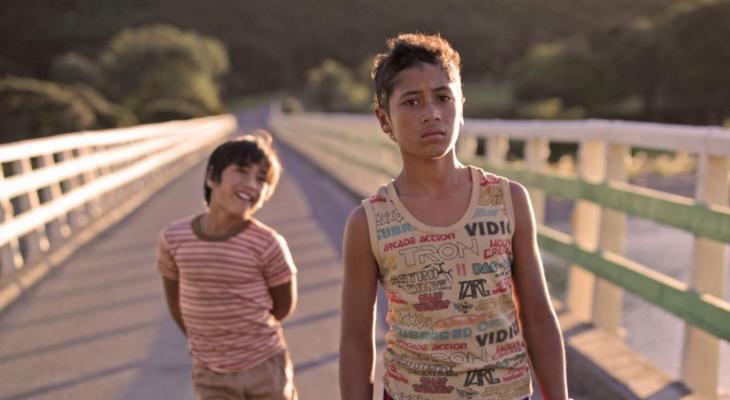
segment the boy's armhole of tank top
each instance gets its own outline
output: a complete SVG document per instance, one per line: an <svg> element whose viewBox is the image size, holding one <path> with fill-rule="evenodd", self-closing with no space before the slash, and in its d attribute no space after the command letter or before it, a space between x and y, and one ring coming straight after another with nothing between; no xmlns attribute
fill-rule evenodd
<svg viewBox="0 0 730 400"><path fill-rule="evenodd" d="M366 215L366 222L367 226L371 252L375 261L376 265L378 269L378 277L380 277L380 260L378 256L377 237L377 233L375 223L374 210L373 210L368 198L362 200L361 205Z"/></svg>

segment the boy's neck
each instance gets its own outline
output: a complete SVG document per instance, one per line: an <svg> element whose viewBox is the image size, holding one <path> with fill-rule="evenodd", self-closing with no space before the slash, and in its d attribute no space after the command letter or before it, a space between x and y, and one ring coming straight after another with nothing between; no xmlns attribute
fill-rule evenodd
<svg viewBox="0 0 730 400"><path fill-rule="evenodd" d="M444 157L434 160L413 159L404 157L403 167L401 172L395 180L400 193L421 194L438 193L460 181L463 176L464 165L459 162L452 151Z"/></svg>
<svg viewBox="0 0 730 400"><path fill-rule="evenodd" d="M245 228L250 222L251 218L237 217L239 218L232 218L230 214L215 212L211 210L203 214L200 219L200 227L205 234L211 236L225 236L229 235L233 232L239 232Z"/></svg>

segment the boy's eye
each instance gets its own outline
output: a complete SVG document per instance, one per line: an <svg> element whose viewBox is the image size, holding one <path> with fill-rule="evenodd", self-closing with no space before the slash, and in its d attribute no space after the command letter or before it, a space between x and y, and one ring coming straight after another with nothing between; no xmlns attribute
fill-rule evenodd
<svg viewBox="0 0 730 400"><path fill-rule="evenodd" d="M403 102L403 105L408 106L414 106L420 103L419 102L417 99L408 99Z"/></svg>
<svg viewBox="0 0 730 400"><path fill-rule="evenodd" d="M260 183L265 183L267 181L266 176L262 175L258 175L260 176L257 176L257 181L262 182Z"/></svg>
<svg viewBox="0 0 730 400"><path fill-rule="evenodd" d="M440 95L437 97L438 101L443 102L448 102L452 99L450 95Z"/></svg>

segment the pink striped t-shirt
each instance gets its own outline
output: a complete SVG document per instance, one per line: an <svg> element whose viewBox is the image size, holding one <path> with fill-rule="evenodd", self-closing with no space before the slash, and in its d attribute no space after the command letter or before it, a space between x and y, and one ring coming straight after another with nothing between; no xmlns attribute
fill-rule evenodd
<svg viewBox="0 0 730 400"><path fill-rule="evenodd" d="M159 238L157 267L161 274L167 278L179 281L180 302L183 321L187 330L189 351L196 365L218 372L231 372L253 367L286 348L281 326L271 313L274 303L267 289L290 281L296 269L284 238L273 229L254 219L240 232L231 237L220 239L206 237L197 227L196 217L191 216L172 223L165 228Z"/></svg>

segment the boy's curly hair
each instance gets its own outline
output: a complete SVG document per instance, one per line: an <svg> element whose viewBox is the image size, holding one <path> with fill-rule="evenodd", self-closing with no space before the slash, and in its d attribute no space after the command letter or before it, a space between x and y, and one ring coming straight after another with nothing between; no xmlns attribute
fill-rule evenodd
<svg viewBox="0 0 730 400"><path fill-rule="evenodd" d="M439 35L429 35L417 33L408 34L401 34L396 37L387 40L387 51L376 56L371 74L375 86L374 105L388 111L388 102L393 90L395 78L401 71L419 63L426 63L442 67L451 82L460 80L461 59L459 53L451 47L449 43Z"/></svg>

